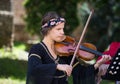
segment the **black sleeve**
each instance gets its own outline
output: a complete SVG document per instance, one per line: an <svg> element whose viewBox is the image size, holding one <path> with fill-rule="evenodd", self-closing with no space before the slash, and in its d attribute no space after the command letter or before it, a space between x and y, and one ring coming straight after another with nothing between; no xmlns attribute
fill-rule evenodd
<svg viewBox="0 0 120 84"><path fill-rule="evenodd" d="M48 75L53 75L55 73L56 69L56 64L53 63L49 64L43 64L42 60L44 59L42 59L43 57L41 56L45 56L45 50L39 45L35 45L31 48L28 60L28 66L29 66L31 71L32 71L33 74L37 74Z"/></svg>
<svg viewBox="0 0 120 84"><path fill-rule="evenodd" d="M44 55L44 51L42 54L42 50L41 49L43 48L39 48L35 46L33 47L32 47L29 53L28 60L28 66L27 77L26 84L50 84L50 82L51 82L56 71L56 64L53 63L49 64L44 64L42 61L42 55L43 53Z"/></svg>
<svg viewBox="0 0 120 84"><path fill-rule="evenodd" d="M49 76L53 76L56 70L56 64L42 64L42 63L41 59L33 55L33 56L30 57L28 63L29 68L32 73L32 74L37 75L38 74L42 76L44 75Z"/></svg>

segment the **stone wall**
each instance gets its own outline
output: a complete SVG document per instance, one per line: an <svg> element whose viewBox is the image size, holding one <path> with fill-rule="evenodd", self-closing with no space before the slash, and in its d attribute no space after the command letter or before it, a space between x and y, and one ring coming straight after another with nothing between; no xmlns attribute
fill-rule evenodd
<svg viewBox="0 0 120 84"><path fill-rule="evenodd" d="M4 45L7 46L11 47L11 39L13 24L13 15L11 11L11 1L9 0L0 0L0 48L4 46Z"/></svg>
<svg viewBox="0 0 120 84"><path fill-rule="evenodd" d="M5 11L11 11L11 0L0 0L0 10Z"/></svg>

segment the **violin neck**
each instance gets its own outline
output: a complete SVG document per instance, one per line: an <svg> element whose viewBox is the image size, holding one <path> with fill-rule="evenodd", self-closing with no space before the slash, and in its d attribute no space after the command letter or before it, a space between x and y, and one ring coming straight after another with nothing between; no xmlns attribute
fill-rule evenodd
<svg viewBox="0 0 120 84"><path fill-rule="evenodd" d="M81 45L80 48L80 49L91 53L96 55L100 56L104 55L100 52L99 52L96 50L91 49Z"/></svg>

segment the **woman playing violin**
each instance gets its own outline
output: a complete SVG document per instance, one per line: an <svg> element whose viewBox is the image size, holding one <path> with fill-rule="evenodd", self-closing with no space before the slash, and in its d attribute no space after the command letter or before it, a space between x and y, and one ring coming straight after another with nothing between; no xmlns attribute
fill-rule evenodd
<svg viewBox="0 0 120 84"><path fill-rule="evenodd" d="M28 58L28 64L27 79L26 84L68 84L68 82L67 77L70 76L73 70L73 67L69 65L71 60L72 55L70 56L60 56L56 53L55 46L55 42L62 42L66 37L64 32L65 20L65 19L61 17L55 12L51 12L53 11L46 13L43 17L42 21L41 22L41 32L43 36L43 38L40 43L38 43L32 46L29 53ZM104 55L101 60L99 60L95 65L94 63L94 68L97 69L100 65L106 61L110 60L110 56L108 55ZM77 61L76 59L75 61Z"/></svg>

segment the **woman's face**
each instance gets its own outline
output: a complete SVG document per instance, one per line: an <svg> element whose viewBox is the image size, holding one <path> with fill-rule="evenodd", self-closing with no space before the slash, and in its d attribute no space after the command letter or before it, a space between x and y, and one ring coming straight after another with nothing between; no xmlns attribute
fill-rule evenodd
<svg viewBox="0 0 120 84"><path fill-rule="evenodd" d="M65 22L61 23L54 27L48 32L48 36L53 40L57 42L60 42L64 40L65 39L64 28L65 23L63 23Z"/></svg>

